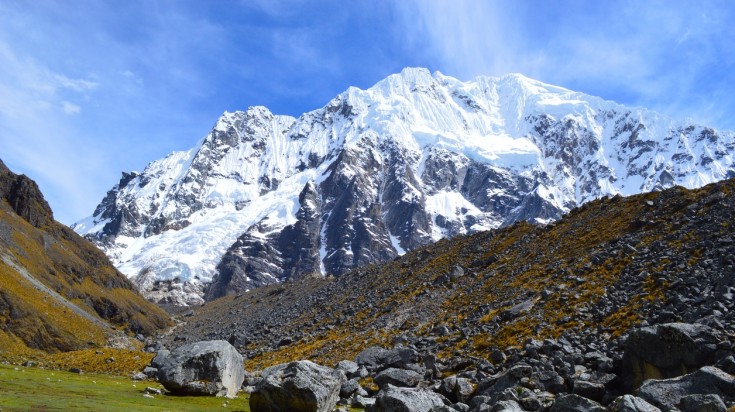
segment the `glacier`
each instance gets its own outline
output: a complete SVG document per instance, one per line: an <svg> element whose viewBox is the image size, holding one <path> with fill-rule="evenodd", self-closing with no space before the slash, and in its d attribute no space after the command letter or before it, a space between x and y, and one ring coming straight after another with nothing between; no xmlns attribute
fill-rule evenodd
<svg viewBox="0 0 735 412"><path fill-rule="evenodd" d="M207 135L192 148L152 162L141 172L125 173L91 215L72 227L102 248L121 272L134 279L147 298L164 304L190 305L263 285L311 275L341 274L355 266L386 260L444 237L497 228L521 220L545 224L589 200L619 194L624 196L678 185L694 188L734 175L735 134L673 119L646 109L629 107L513 74L499 77L479 77L467 82L421 68L407 68L364 90L351 87L322 107L297 118L272 114L266 107L250 107L245 111L225 112Z"/></svg>

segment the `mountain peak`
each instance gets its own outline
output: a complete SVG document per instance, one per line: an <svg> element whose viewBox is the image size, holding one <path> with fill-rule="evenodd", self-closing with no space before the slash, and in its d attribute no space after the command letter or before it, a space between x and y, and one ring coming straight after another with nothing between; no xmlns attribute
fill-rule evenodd
<svg viewBox="0 0 735 412"><path fill-rule="evenodd" d="M617 104L514 74L465 82L421 68L407 68L364 90L350 88L322 107L296 118L274 115L262 106L249 107L245 112L224 113L208 136L193 149L154 162L123 188L114 189L94 217L76 228L103 247L125 273L144 282L142 290L155 286L167 302L201 303L201 293L216 275L221 277L215 296L300 277L313 272L339 275L359 265L386 260L441 238L492 229L521 220L547 224L574 207L605 195L628 195L678 185L694 187L725 178L735 170L735 135L676 122L646 110L632 110Z"/></svg>

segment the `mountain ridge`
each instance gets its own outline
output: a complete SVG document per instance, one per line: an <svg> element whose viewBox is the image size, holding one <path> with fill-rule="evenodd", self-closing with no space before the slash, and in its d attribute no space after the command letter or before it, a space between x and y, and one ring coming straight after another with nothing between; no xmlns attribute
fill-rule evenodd
<svg viewBox="0 0 735 412"><path fill-rule="evenodd" d="M125 174L90 216L73 227L100 246L126 275L130 276L153 301L191 305L223 295L317 272L339 275L353 267L394 258L400 254L445 237L500 227L523 219L548 224L578 204L607 195L628 195L682 184L691 189L732 175L735 134L678 122L645 109L630 109L615 103L515 75L462 82L445 75L412 68L386 78L367 90L351 87L321 108L296 117L273 115L264 106L222 115L210 133L188 152L176 152L149 165L144 172ZM309 184L314 188L307 201L300 196Z"/></svg>

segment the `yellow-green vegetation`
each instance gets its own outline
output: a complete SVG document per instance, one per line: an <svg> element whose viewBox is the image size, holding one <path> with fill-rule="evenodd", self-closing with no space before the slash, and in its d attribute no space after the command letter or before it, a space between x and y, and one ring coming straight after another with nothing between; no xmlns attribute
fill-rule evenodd
<svg viewBox="0 0 735 412"><path fill-rule="evenodd" d="M146 367L155 355L147 352L107 348L91 349L50 354L40 352L21 357L17 356L6 360L19 364L29 361L40 367L58 370L67 370L73 368L78 368L87 372L130 376Z"/></svg>
<svg viewBox="0 0 735 412"><path fill-rule="evenodd" d="M0 358L24 357L45 352L51 353L107 346L110 338L142 332L148 334L170 325L169 317L165 312L139 295L130 281L117 271L101 251L66 227L51 221L41 228L35 227L15 213L4 200L0 199L0 224L8 230L0 238ZM128 345L132 350L133 339L128 339Z"/></svg>
<svg viewBox="0 0 735 412"><path fill-rule="evenodd" d="M373 377L368 376L368 377L363 378L359 379L359 384L360 382L361 387L368 391L377 392L379 389L378 385L374 382Z"/></svg>
<svg viewBox="0 0 735 412"><path fill-rule="evenodd" d="M5 411L35 411L56 410L79 411L202 411L210 410L225 411L249 411L249 398L244 392L234 399L203 397L158 395L144 396L143 391L146 387L163 389L158 383L151 381L132 381L129 377L86 373L80 374L45 369L18 367L0 364L0 410Z"/></svg>

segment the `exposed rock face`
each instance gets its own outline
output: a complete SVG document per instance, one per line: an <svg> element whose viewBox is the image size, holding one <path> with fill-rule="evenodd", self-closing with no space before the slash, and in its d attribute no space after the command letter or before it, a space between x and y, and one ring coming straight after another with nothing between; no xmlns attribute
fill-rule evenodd
<svg viewBox="0 0 735 412"><path fill-rule="evenodd" d="M40 228L49 224L54 221L52 212L50 207L46 201L36 183L25 175L18 175L11 172L0 159L0 199L5 199L16 213L35 227Z"/></svg>
<svg viewBox="0 0 735 412"><path fill-rule="evenodd" d="M299 196L299 209L296 215L296 222L279 231L264 222L249 228L228 250L217 267L218 271L208 288L205 295L207 301L238 291L242 291L290 279L298 279L307 275L321 273L319 256L320 240L320 224L321 209L316 186L311 182L306 184Z"/></svg>
<svg viewBox="0 0 735 412"><path fill-rule="evenodd" d="M699 324L670 323L637 329L631 332L625 344L624 369L624 381L630 384L630 388L636 388L647 379L665 379L680 376L706 365L714 365L717 348L717 343L721 341L721 336L711 328L705 325Z"/></svg>
<svg viewBox="0 0 735 412"><path fill-rule="evenodd" d="M175 394L184 395L208 395L232 397L236 396L244 380L245 374L242 357L232 345L225 341L203 341L182 346L173 350L158 363L158 379L165 388Z"/></svg>
<svg viewBox="0 0 735 412"><path fill-rule="evenodd" d="M365 90L350 88L322 108L296 118L274 115L262 106L223 115L209 134L193 148L151 163L142 173L125 173L89 218L75 225L76 230L99 244L126 275L139 278L145 293L157 288L155 299L165 299L160 291L175 295L167 301L182 304L202 303L204 287L217 275L216 283L206 293L207 299L315 273L340 275L354 267L386 260L441 238L506 226L520 220L549 223L579 204L608 195L626 195L680 185L694 188L732 175L735 135L671 120L646 110L633 109L515 75L465 82L421 69L407 69ZM177 287L175 281L200 287Z"/></svg>
<svg viewBox="0 0 735 412"><path fill-rule="evenodd" d="M332 369L305 360L275 366L265 369L262 373L262 380L256 387L250 398L250 409L255 412L329 412L333 411L338 400L341 386L345 380L344 375Z"/></svg>

